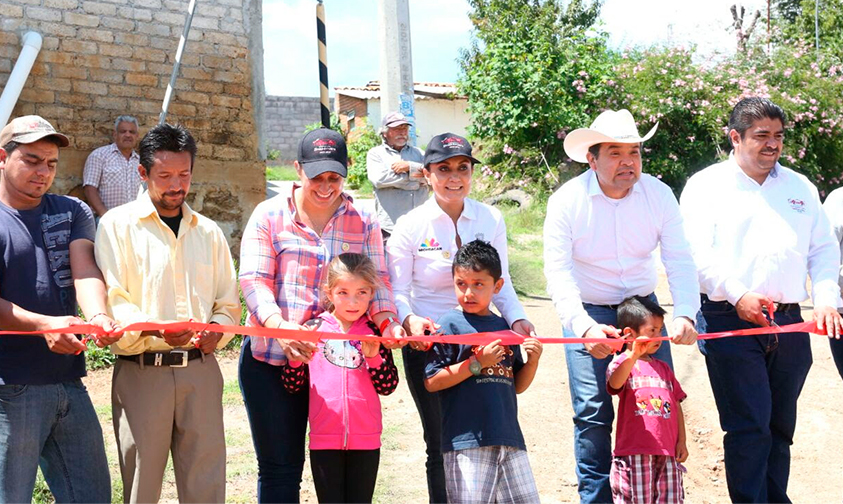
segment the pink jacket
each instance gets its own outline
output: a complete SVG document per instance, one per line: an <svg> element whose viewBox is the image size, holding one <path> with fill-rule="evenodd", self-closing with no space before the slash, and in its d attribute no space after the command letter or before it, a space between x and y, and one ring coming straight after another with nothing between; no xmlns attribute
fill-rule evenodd
<svg viewBox="0 0 843 504"><path fill-rule="evenodd" d="M309 365L295 368L288 365L283 366L284 385L288 392L295 393L302 390L309 376L309 395L310 450L338 449L361 450L373 450L381 447L382 418L379 394L388 395L396 389L398 382L397 370L394 364L391 351L381 347L379 355L372 358L365 358L362 353L359 340L330 340L321 342ZM377 327L364 315L349 329L348 334L358 334L363 335L378 334ZM328 332L343 333L341 325L331 314L325 312L317 318L321 323L319 330Z"/></svg>

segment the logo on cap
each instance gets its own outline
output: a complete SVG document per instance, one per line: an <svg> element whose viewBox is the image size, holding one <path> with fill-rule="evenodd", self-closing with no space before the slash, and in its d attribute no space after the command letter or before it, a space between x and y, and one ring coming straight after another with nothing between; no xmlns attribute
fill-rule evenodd
<svg viewBox="0 0 843 504"><path fill-rule="evenodd" d="M457 149L462 149L464 146L464 142L461 138L455 137L447 137L442 140L442 145L444 148Z"/></svg>
<svg viewBox="0 0 843 504"><path fill-rule="evenodd" d="M312 142L313 149L315 154L321 156L333 156L337 152L336 141L329 139L317 139Z"/></svg>

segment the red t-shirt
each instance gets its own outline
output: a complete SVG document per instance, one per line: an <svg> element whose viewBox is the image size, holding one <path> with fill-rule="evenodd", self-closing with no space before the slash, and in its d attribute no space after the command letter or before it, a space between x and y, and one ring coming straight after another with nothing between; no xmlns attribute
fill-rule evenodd
<svg viewBox="0 0 843 504"><path fill-rule="evenodd" d="M607 389L610 394L619 394L616 437L614 456L639 455L663 455L674 456L678 437L678 424L673 406L685 399L686 395L669 366L665 362L652 358L649 362L639 359L635 364L622 388L614 389L608 384L608 380L615 369L629 357L623 353L614 358L607 369Z"/></svg>

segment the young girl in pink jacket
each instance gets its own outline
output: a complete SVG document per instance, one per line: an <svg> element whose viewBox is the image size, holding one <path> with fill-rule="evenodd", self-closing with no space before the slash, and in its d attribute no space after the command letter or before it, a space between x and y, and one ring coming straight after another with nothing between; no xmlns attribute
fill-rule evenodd
<svg viewBox="0 0 843 504"><path fill-rule="evenodd" d="M310 457L315 489L319 502L371 502L377 477L382 428L381 407L378 395L389 395L397 388L398 376L391 352L376 342L353 340L322 340L307 366L292 361L282 369L284 384L289 393L297 393L309 386ZM334 258L329 265L325 289L326 311L306 324L319 331L363 335L380 334L367 314L374 292L380 281L376 267L368 257L360 254L345 253Z"/></svg>

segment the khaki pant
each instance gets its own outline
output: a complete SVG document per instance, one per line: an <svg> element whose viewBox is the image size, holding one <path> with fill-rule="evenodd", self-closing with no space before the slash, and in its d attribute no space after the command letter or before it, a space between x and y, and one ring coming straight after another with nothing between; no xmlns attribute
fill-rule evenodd
<svg viewBox="0 0 843 504"><path fill-rule="evenodd" d="M127 360L118 359L114 370L112 388L113 423L118 447L123 484L124 502L157 502L160 497L163 477L168 457L171 450L179 502L223 503L225 499L225 445L222 402L223 379L217 362L213 355L208 355L203 359L193 359L186 368L143 366Z"/></svg>

